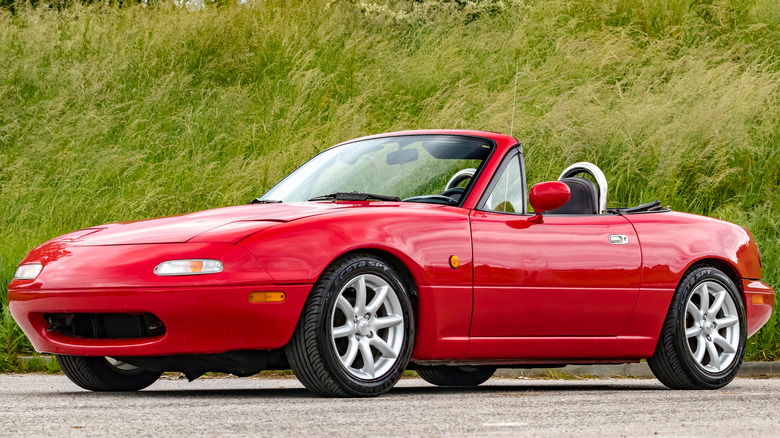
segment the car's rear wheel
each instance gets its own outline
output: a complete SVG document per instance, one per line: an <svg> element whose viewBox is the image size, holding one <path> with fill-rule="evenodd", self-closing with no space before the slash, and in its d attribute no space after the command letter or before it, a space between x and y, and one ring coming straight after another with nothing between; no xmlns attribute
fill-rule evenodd
<svg viewBox="0 0 780 438"><path fill-rule="evenodd" d="M161 373L148 371L108 357L94 357L57 355L56 359L65 375L78 386L91 391L114 391L118 392L137 391L145 388L151 385L160 377Z"/></svg>
<svg viewBox="0 0 780 438"><path fill-rule="evenodd" d="M369 254L357 254L340 258L328 268L313 287L293 336L286 348L287 357L298 379L310 390L320 395L347 397L375 396L389 391L402 375L411 355L414 333L414 319L409 293L402 277L384 260Z"/></svg>
<svg viewBox="0 0 780 438"><path fill-rule="evenodd" d="M477 386L488 380L496 371L496 367L480 367L464 366L460 367L450 366L444 366L440 367L423 369L417 371L421 378L432 384L440 386Z"/></svg>
<svg viewBox="0 0 780 438"><path fill-rule="evenodd" d="M746 342L746 319L744 307L738 290L730 278L714 267L702 266L689 272L683 277L670 306L654 355L648 359L648 363L655 376L666 386L673 389L716 389L725 386L735 378L743 361Z"/></svg>

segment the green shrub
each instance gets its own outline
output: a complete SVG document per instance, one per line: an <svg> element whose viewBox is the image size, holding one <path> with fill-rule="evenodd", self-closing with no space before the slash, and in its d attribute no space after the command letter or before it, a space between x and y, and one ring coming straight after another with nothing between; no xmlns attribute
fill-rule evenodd
<svg viewBox="0 0 780 438"><path fill-rule="evenodd" d="M57 357L52 356L49 361L45 364L45 371L52 374L60 373L61 369L56 358Z"/></svg>

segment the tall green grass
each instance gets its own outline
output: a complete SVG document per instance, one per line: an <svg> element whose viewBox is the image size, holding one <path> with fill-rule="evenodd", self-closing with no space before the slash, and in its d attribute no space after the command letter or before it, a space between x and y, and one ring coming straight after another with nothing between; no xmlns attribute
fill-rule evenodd
<svg viewBox="0 0 780 438"><path fill-rule="evenodd" d="M316 152L337 142L365 134L412 128L470 128L509 132L515 68L519 66L514 133L524 144L530 183L554 178L566 165L583 159L597 163L608 175L611 205L628 205L658 199L675 209L722 218L746 226L754 233L763 254L765 281L778 287L780 278L780 0L633 0L382 2L256 0L248 4L187 10L163 3L153 7L72 4L59 10L19 7L15 14L0 11L0 283L3 297L15 266L37 243L71 230L112 221L144 218L243 203L259 195ZM780 359L779 314L749 342L750 359ZM16 342L18 330L4 323L2 335L14 353L29 351L29 344Z"/></svg>

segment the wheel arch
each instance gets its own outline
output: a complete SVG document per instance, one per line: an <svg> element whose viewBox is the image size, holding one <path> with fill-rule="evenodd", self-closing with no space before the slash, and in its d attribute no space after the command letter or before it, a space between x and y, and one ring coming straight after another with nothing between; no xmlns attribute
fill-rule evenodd
<svg viewBox="0 0 780 438"><path fill-rule="evenodd" d="M716 257L706 257L697 260L690 264L685 270L679 281L682 281L688 273L702 266L711 266L723 272L733 282L745 304L746 300L742 286L741 276L736 266L735 266L728 260Z"/></svg>
<svg viewBox="0 0 780 438"><path fill-rule="evenodd" d="M398 273L402 278L410 294L410 298L414 317L414 323L415 327L419 327L419 318L420 314L419 303L419 292L417 286L417 281L409 268L404 261L395 254L385 249L381 249L376 247L362 247L352 249L341 254L328 263L328 267L341 258L360 253L369 254L379 258L391 265Z"/></svg>
<svg viewBox="0 0 780 438"><path fill-rule="evenodd" d="M309 389L319 394L329 396L372 396L382 394L391 388L402 375L414 348L416 326L416 289L412 275L408 267L390 252L368 247L362 247L345 251L329 261L326 268L320 273L314 287L307 298L307 303L298 319L295 331L285 347L285 356L301 382ZM337 350L331 351L328 346L333 342L325 330L319 330L321 322L328 323L327 316L321 316L323 309L328 313L328 301L308 302L313 299L327 299L327 292L343 275L353 275L345 268L362 269L371 266L360 262L367 258L391 265L395 274L386 273L386 277L393 278L392 282L397 286L399 282L408 290L408 294L399 291L398 295L407 297L408 301L401 305L404 316L403 321L409 321L405 316L412 316L414 323L405 324L398 327L405 335L395 357L403 358L400 364L391 363L390 370L367 382L373 385L363 393L354 388L355 383L337 375L335 369L342 369L346 365L337 363L342 353ZM325 347L312 348L311 339L319 345L325 345ZM315 358L311 359L312 352L316 353ZM362 336L373 337L373 333ZM381 263L374 262L373 267ZM319 338L324 335L326 340Z"/></svg>
<svg viewBox="0 0 780 438"><path fill-rule="evenodd" d="M364 253L372 255L382 259L392 266L403 278L409 291L415 298L418 296L417 285L417 280L405 262L401 260L398 256L387 250L374 247L364 247L362 248L355 248L341 254L330 262L328 265L329 266L340 258L358 253Z"/></svg>

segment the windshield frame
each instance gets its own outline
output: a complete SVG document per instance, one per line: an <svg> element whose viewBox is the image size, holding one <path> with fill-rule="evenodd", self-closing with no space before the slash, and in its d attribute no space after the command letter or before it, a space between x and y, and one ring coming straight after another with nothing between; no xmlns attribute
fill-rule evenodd
<svg viewBox="0 0 780 438"><path fill-rule="evenodd" d="M433 137L456 137L474 139L478 139L489 143L490 147L490 151L478 168L466 187L466 189L456 205L448 205L451 207L461 208L471 195L476 183L481 177L488 163L492 160L498 145L496 141L491 138L484 136L455 133L406 133L395 135L381 135L357 138L340 143L327 148L319 152L303 163L270 188L261 196L257 199L260 201L271 201L265 197L277 187L292 177L294 173L311 161L315 159L320 155L330 150L358 142L383 138L410 137L430 136ZM305 201L308 202L334 202L332 201ZM441 204L427 203L430 205L443 205ZM378 202L376 201L360 201L363 202ZM393 202L391 201L380 201L383 202Z"/></svg>

